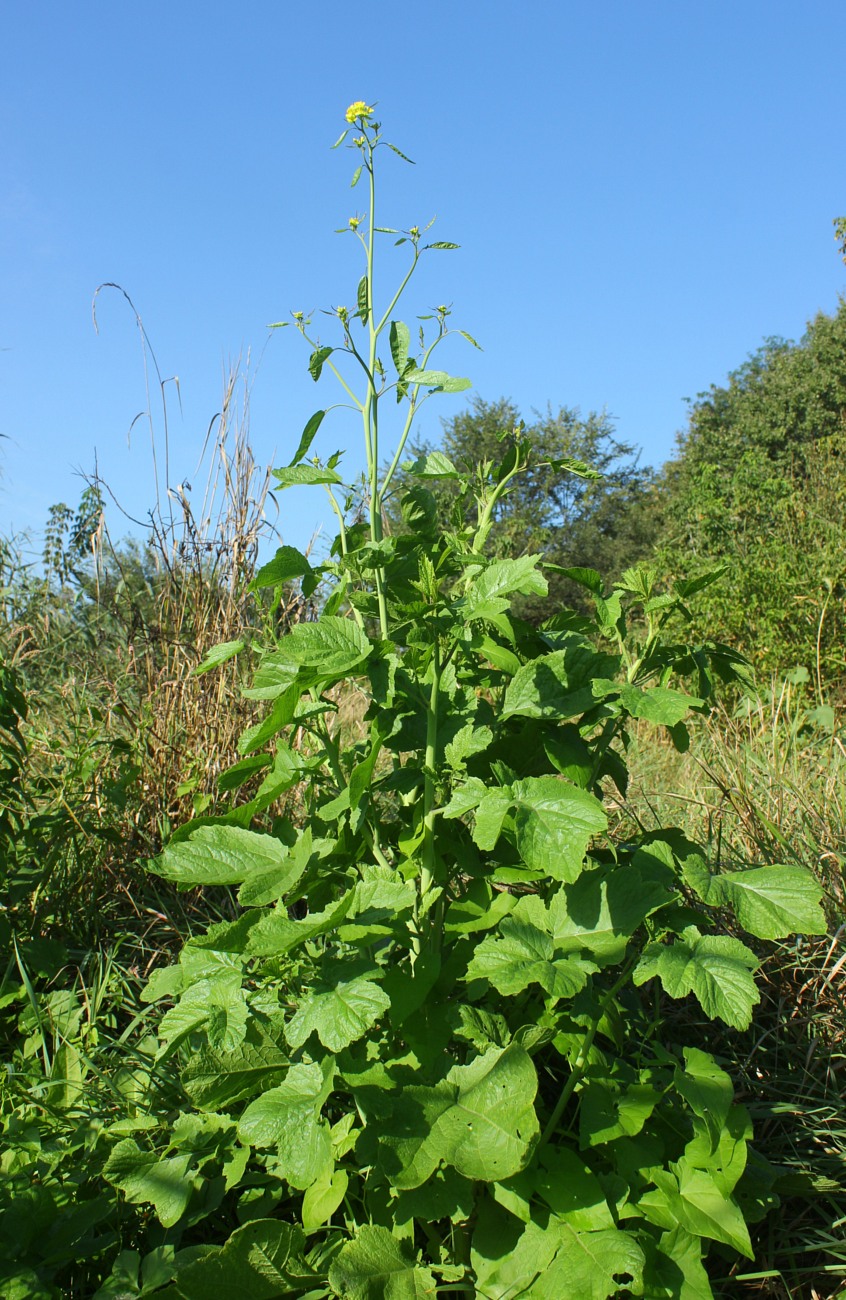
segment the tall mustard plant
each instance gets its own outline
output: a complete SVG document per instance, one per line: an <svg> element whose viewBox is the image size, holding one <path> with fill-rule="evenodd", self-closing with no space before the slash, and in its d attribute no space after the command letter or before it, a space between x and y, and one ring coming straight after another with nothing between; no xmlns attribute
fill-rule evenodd
<svg viewBox="0 0 846 1300"><path fill-rule="evenodd" d="M348 221L365 258L354 307L332 310L338 343L325 344L313 321L294 313L315 382L331 372L363 423L369 508L360 519L356 494L339 473L340 456L309 456L327 409L309 418L291 464L275 472L280 487L315 484L330 493L340 531L322 564L284 545L254 579L256 590L300 582L306 595L321 592L320 616L258 646L251 694L264 713L240 741L241 759L219 779L234 800L228 814L183 827L153 869L188 888L218 885L237 889L238 916L188 940L175 964L153 975L145 997L161 1004L159 1060L180 1068L183 1114L170 1126L172 1097L150 1106L143 1128L115 1145L105 1175L131 1202L151 1206L168 1238L163 1294L188 1300L214 1295L373 1298L471 1294L490 1300L706 1296L736 1256L752 1257L747 1221L763 1214L774 1193L760 1165L746 1165L751 1122L727 1075L696 1033L666 1024L666 1000L690 1000L702 1015L743 1029L754 1015L758 941L825 929L817 885L795 865L715 872L700 848L672 829L611 842L603 799L610 785L625 795L628 730L632 718L663 728L684 751L687 715L707 708L717 679L737 680L744 664L726 648L668 641L668 624L709 580L703 577L659 595L651 571L632 568L609 590L592 568L567 571L591 596L593 618L562 610L537 631L510 613L511 597L546 593L545 562L537 555L489 560L485 544L499 505L536 457L529 438L514 430L502 464L484 462L468 477L437 451L405 467L401 533L386 534L382 511L416 413L429 398L468 386L431 365L451 331L445 306L421 318L415 339L397 310L422 253L454 246L376 224L376 164L387 145L369 104L352 104L346 134L369 190L367 212ZM378 240L391 238L411 256L394 292L381 290ZM338 720L338 701L353 692L366 697L366 734L349 736ZM453 481L457 500L449 528L439 528L431 482ZM303 821L264 817L295 786L305 810ZM382 417L392 405L401 415L391 454ZM207 672L238 648L228 645L209 654ZM558 461L558 473L591 474L587 465Z"/></svg>

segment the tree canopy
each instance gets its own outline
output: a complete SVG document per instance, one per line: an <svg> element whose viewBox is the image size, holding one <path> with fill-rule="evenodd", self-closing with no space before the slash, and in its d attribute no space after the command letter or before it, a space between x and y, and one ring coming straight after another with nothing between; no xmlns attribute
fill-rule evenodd
<svg viewBox="0 0 846 1300"><path fill-rule="evenodd" d="M732 375L724 386L713 385L692 404L688 427L680 436L678 454L663 471L664 526L658 557L669 574L684 574L719 563L727 564L726 580L711 587L699 605L698 620L711 634L734 643L766 671L801 665L827 676L843 671L846 606L846 301L833 316L818 314L798 344L771 338Z"/></svg>

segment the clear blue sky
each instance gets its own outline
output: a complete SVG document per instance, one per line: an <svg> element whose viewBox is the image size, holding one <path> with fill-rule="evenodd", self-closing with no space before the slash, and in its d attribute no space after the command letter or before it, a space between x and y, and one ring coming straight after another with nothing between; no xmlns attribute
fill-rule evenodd
<svg viewBox="0 0 846 1300"><path fill-rule="evenodd" d="M359 272L352 241L332 234L366 199L349 189L352 155L329 151L350 100L377 101L387 135L417 162L412 169L393 159L383 169L381 219L404 228L437 214L436 237L461 243L462 252L435 255L405 314L445 301L485 350L455 347L448 364L486 398L509 396L527 413L548 403L609 410L622 437L643 447L645 461L663 462L685 420L685 398L722 379L770 334L797 338L816 311L834 311L846 280L833 238L832 219L846 212L844 96L845 5L839 0L608 1L593 5L557 1L435 0L424 6L153 0L137 5L91 0L73 6L11 0L4 8L0 200L0 532L41 526L52 501L77 502L82 485L73 472L95 464L130 511L141 515L154 499L147 434L131 421L145 405L143 366L132 315L117 293L100 299L98 336L91 325L91 296L102 281L119 282L140 311L164 376L179 375L182 411L171 386L170 483L192 476L229 360L252 351L252 438L258 459L286 462L310 413L334 399L331 387L312 384L294 331L266 331L290 310L353 301ZM287 492L280 498L284 539L301 545L324 512L318 495ZM339 413L319 448L358 447L359 429ZM436 438L439 417L461 410L464 396L431 402L419 432Z"/></svg>

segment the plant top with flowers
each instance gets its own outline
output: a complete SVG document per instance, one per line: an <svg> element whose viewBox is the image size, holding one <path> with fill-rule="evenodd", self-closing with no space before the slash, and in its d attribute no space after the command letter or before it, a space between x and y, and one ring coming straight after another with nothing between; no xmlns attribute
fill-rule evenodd
<svg viewBox="0 0 846 1300"><path fill-rule="evenodd" d="M339 532L322 564L284 545L253 580L256 590L297 583L319 599L320 616L257 644L215 647L202 671L241 651L255 658L250 694L261 714L240 740L241 759L219 778L231 809L181 828L153 868L186 888L216 885L238 891L234 916L187 940L175 964L153 975L146 996L162 1005L159 1058L180 1066L182 1116L126 1137L114 1149L105 1174L131 1201L150 1205L175 1246L165 1295L191 1300L214 1295L383 1298L473 1294L493 1300L640 1297L706 1298L736 1257L752 1256L747 1221L763 1215L773 1196L762 1167L747 1163L750 1121L719 1061L665 1018L667 1000L690 999L701 1017L744 1028L757 1002L755 941L825 929L817 886L796 866L714 870L705 851L671 828L618 843L609 836L606 794L625 797L631 720L661 728L684 751L687 716L706 710L718 680L741 680L744 663L724 647L688 645L667 634L709 578L658 593L650 569L631 569L609 590L592 568L568 571L593 599L591 619L562 608L538 630L513 617L511 597L546 592L545 562L537 554L490 560L485 546L497 510L536 455L523 430L503 430L503 459L465 476L439 451L404 466L400 533L388 534L382 511L421 404L469 387L431 362L453 332L444 306L407 325L398 310L422 253L457 246L376 224L376 161L384 140L372 106L358 100L348 108L346 132L370 191L367 212L347 222L364 254L354 307L331 310L336 340L327 344L303 313L292 313L315 383L333 374L343 401L311 415L288 465L274 472L280 489L311 484L330 494ZM361 423L367 462L367 510L340 472L341 455L311 454L328 411L352 408ZM395 290L377 293L380 239L411 252ZM365 700L365 730L352 734L339 722L338 699L354 691ZM456 501L448 528L440 528L431 484L452 482ZM558 473L591 475L590 466L561 460ZM209 1224L224 1235L209 1248ZM387 444L390 413L400 417Z"/></svg>

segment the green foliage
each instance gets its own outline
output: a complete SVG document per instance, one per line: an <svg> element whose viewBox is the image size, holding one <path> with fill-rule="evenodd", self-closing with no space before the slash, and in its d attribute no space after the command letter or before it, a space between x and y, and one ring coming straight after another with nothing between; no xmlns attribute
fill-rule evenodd
<svg viewBox="0 0 846 1300"><path fill-rule="evenodd" d="M731 376L726 387L714 386L692 406L688 430L681 436L678 457L664 469L666 516L659 563L675 575L725 563L727 578L699 601L693 627L737 645L763 670L784 670L799 664L834 683L842 676L846 618L846 568L844 564L846 494L846 302L833 317L818 314L798 346L772 339Z"/></svg>
<svg viewBox="0 0 846 1300"><path fill-rule="evenodd" d="M570 567L590 614L561 611L537 629L513 613L515 599L545 596L550 569L541 554L501 557L486 548L505 501L543 460L529 437L469 475L442 453L423 454L405 473L404 532L385 537L382 510L419 402L461 387L429 364L448 332L444 307L434 314L434 340L412 356L410 330L390 317L424 247L416 226L398 239L412 248L411 268L382 316L371 299L374 264L374 157L383 140L371 108L359 102L347 113L372 207L349 225L366 252L356 314L337 308L341 344L323 345L298 313L315 380L333 370L362 415L368 463L369 523L348 523L338 456L279 482L314 481L330 494L341 528L328 560L314 568L285 549L275 573L323 583L324 611L281 636L257 637L253 695L267 711L238 747L287 779L303 779L304 832L283 818L260 833L244 822L261 800L183 831L152 869L187 888L224 881L240 887L240 911L186 942L175 964L153 976L146 998L170 1006L160 1021L158 1059L181 1071L182 1115L169 1133L140 1130L115 1146L104 1175L129 1203L149 1205L176 1247L162 1294L187 1298L225 1289L248 1296L406 1297L453 1290L499 1297L712 1295L704 1263L711 1245L752 1258L747 1222L766 1205L766 1185L746 1180L750 1122L719 1062L698 1046L679 1047L661 1009L664 995L729 1026L747 1026L759 996L754 977L759 939L825 929L818 885L795 867L714 873L697 845L671 829L609 841L604 795L627 788L626 753L634 726L657 726L683 750L686 718L707 708L718 680L737 681L743 664L725 649L668 640L668 629L705 581L658 594L653 571L629 567L613 585L584 565ZM379 405L390 394L407 408L394 461L381 469ZM362 734L338 726L339 692L356 690L367 702ZM192 1229L205 1222L213 1235L224 1199L231 1209L225 1242L191 1252ZM440 528L431 483L454 482L463 510ZM365 372L365 396L355 397L343 366ZM296 457L304 456L320 422L311 417ZM585 475L587 467L567 457L556 470Z"/></svg>
<svg viewBox="0 0 846 1300"><path fill-rule="evenodd" d="M598 571L607 584L618 578L625 568L649 556L654 539L657 505L654 470L639 465L635 448L617 438L608 415L591 413L585 419L568 407L538 415L525 427L516 406L506 399L490 402L474 396L469 409L443 421L442 452L435 453L429 444L415 443L412 449L416 458L442 454L472 483L479 465L506 463L521 440L532 444L533 455L507 496L498 502L488 542L488 554L504 557L540 553L546 561L566 569L588 566ZM590 607L583 589L563 572L547 570L548 592L530 594L515 601L515 612L536 623L565 604L587 613ZM472 518L474 507L473 493L461 492L456 472L432 484L437 517L444 528ZM386 505L393 532L409 527L404 494L415 485L416 471L402 467ZM590 474L561 473L565 462L590 468Z"/></svg>

